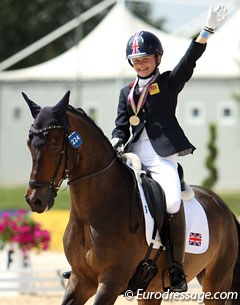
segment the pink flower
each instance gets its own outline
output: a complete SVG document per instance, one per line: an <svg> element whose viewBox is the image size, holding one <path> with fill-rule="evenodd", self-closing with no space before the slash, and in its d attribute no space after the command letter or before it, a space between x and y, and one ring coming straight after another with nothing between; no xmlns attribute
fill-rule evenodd
<svg viewBox="0 0 240 305"><path fill-rule="evenodd" d="M0 218L0 239L4 245L5 244L11 242L15 242L19 244L20 248L24 251L27 251L33 248L37 249L39 251L44 250L44 251L48 249L50 245L50 240L51 240L49 232L46 230L41 229L41 225L33 220L25 210L20 209L11 214L11 213L7 212L3 212Z"/></svg>
<svg viewBox="0 0 240 305"><path fill-rule="evenodd" d="M10 213L6 211L5 210L2 214L2 217L5 218L9 218L10 217Z"/></svg>

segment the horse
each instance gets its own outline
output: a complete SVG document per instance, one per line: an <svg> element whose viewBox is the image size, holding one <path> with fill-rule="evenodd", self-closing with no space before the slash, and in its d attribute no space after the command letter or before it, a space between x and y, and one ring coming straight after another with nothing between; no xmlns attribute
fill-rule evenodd
<svg viewBox="0 0 240 305"><path fill-rule="evenodd" d="M41 107L22 93L30 109L34 120L29 131L28 145L32 159L32 167L29 184L26 191L25 198L33 212L42 213L48 210L53 206L59 187L64 179L68 179L71 201L69 222L66 227L63 238L64 252L72 270L61 305L83 305L95 294L94 305L113 305L121 293L126 290L139 264L143 259L148 247L146 242L144 220L139 197L135 189L134 179L130 171L117 156L108 139L92 119L81 109L77 109L69 105L69 90L61 100L51 107ZM240 292L240 271L239 246L240 226L232 212L220 197L212 191L200 186L192 186L197 199L202 205L206 213L209 226L209 235L210 241L207 251L199 255L186 253L184 267L188 282L197 277L203 291L211 295L211 298L205 297L205 305L240 304L239 298L228 300L215 297L217 293ZM158 271L147 288L147 292L163 292L162 274L165 282L169 283L168 276L163 271L168 264L166 251L163 251L157 262ZM162 303L162 298L153 294L152 298L138 298L138 305L158 305ZM157 252L154 248L152 256Z"/></svg>

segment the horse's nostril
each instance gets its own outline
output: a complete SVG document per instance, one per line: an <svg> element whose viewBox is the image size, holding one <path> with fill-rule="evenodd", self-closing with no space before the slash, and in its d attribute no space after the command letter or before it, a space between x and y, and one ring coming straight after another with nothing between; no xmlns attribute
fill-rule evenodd
<svg viewBox="0 0 240 305"><path fill-rule="evenodd" d="M42 205L42 201L38 198L36 198L35 200L34 198L33 204L36 206L41 206Z"/></svg>

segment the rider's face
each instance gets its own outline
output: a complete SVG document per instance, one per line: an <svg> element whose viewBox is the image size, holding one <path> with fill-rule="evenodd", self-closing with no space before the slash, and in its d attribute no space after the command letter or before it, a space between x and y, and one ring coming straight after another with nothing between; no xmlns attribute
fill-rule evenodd
<svg viewBox="0 0 240 305"><path fill-rule="evenodd" d="M143 56L145 57L136 58L132 59L133 68L140 77L146 77L152 73L155 69L157 64L158 65L160 62L160 55L155 56L157 55L151 54L153 55Z"/></svg>

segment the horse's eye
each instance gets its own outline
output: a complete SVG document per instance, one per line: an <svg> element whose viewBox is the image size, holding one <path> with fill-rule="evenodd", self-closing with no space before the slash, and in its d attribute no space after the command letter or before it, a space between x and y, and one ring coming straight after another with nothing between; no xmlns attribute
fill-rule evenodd
<svg viewBox="0 0 240 305"><path fill-rule="evenodd" d="M53 152L59 152L61 148L61 145L55 141L51 141L49 144L49 150Z"/></svg>

